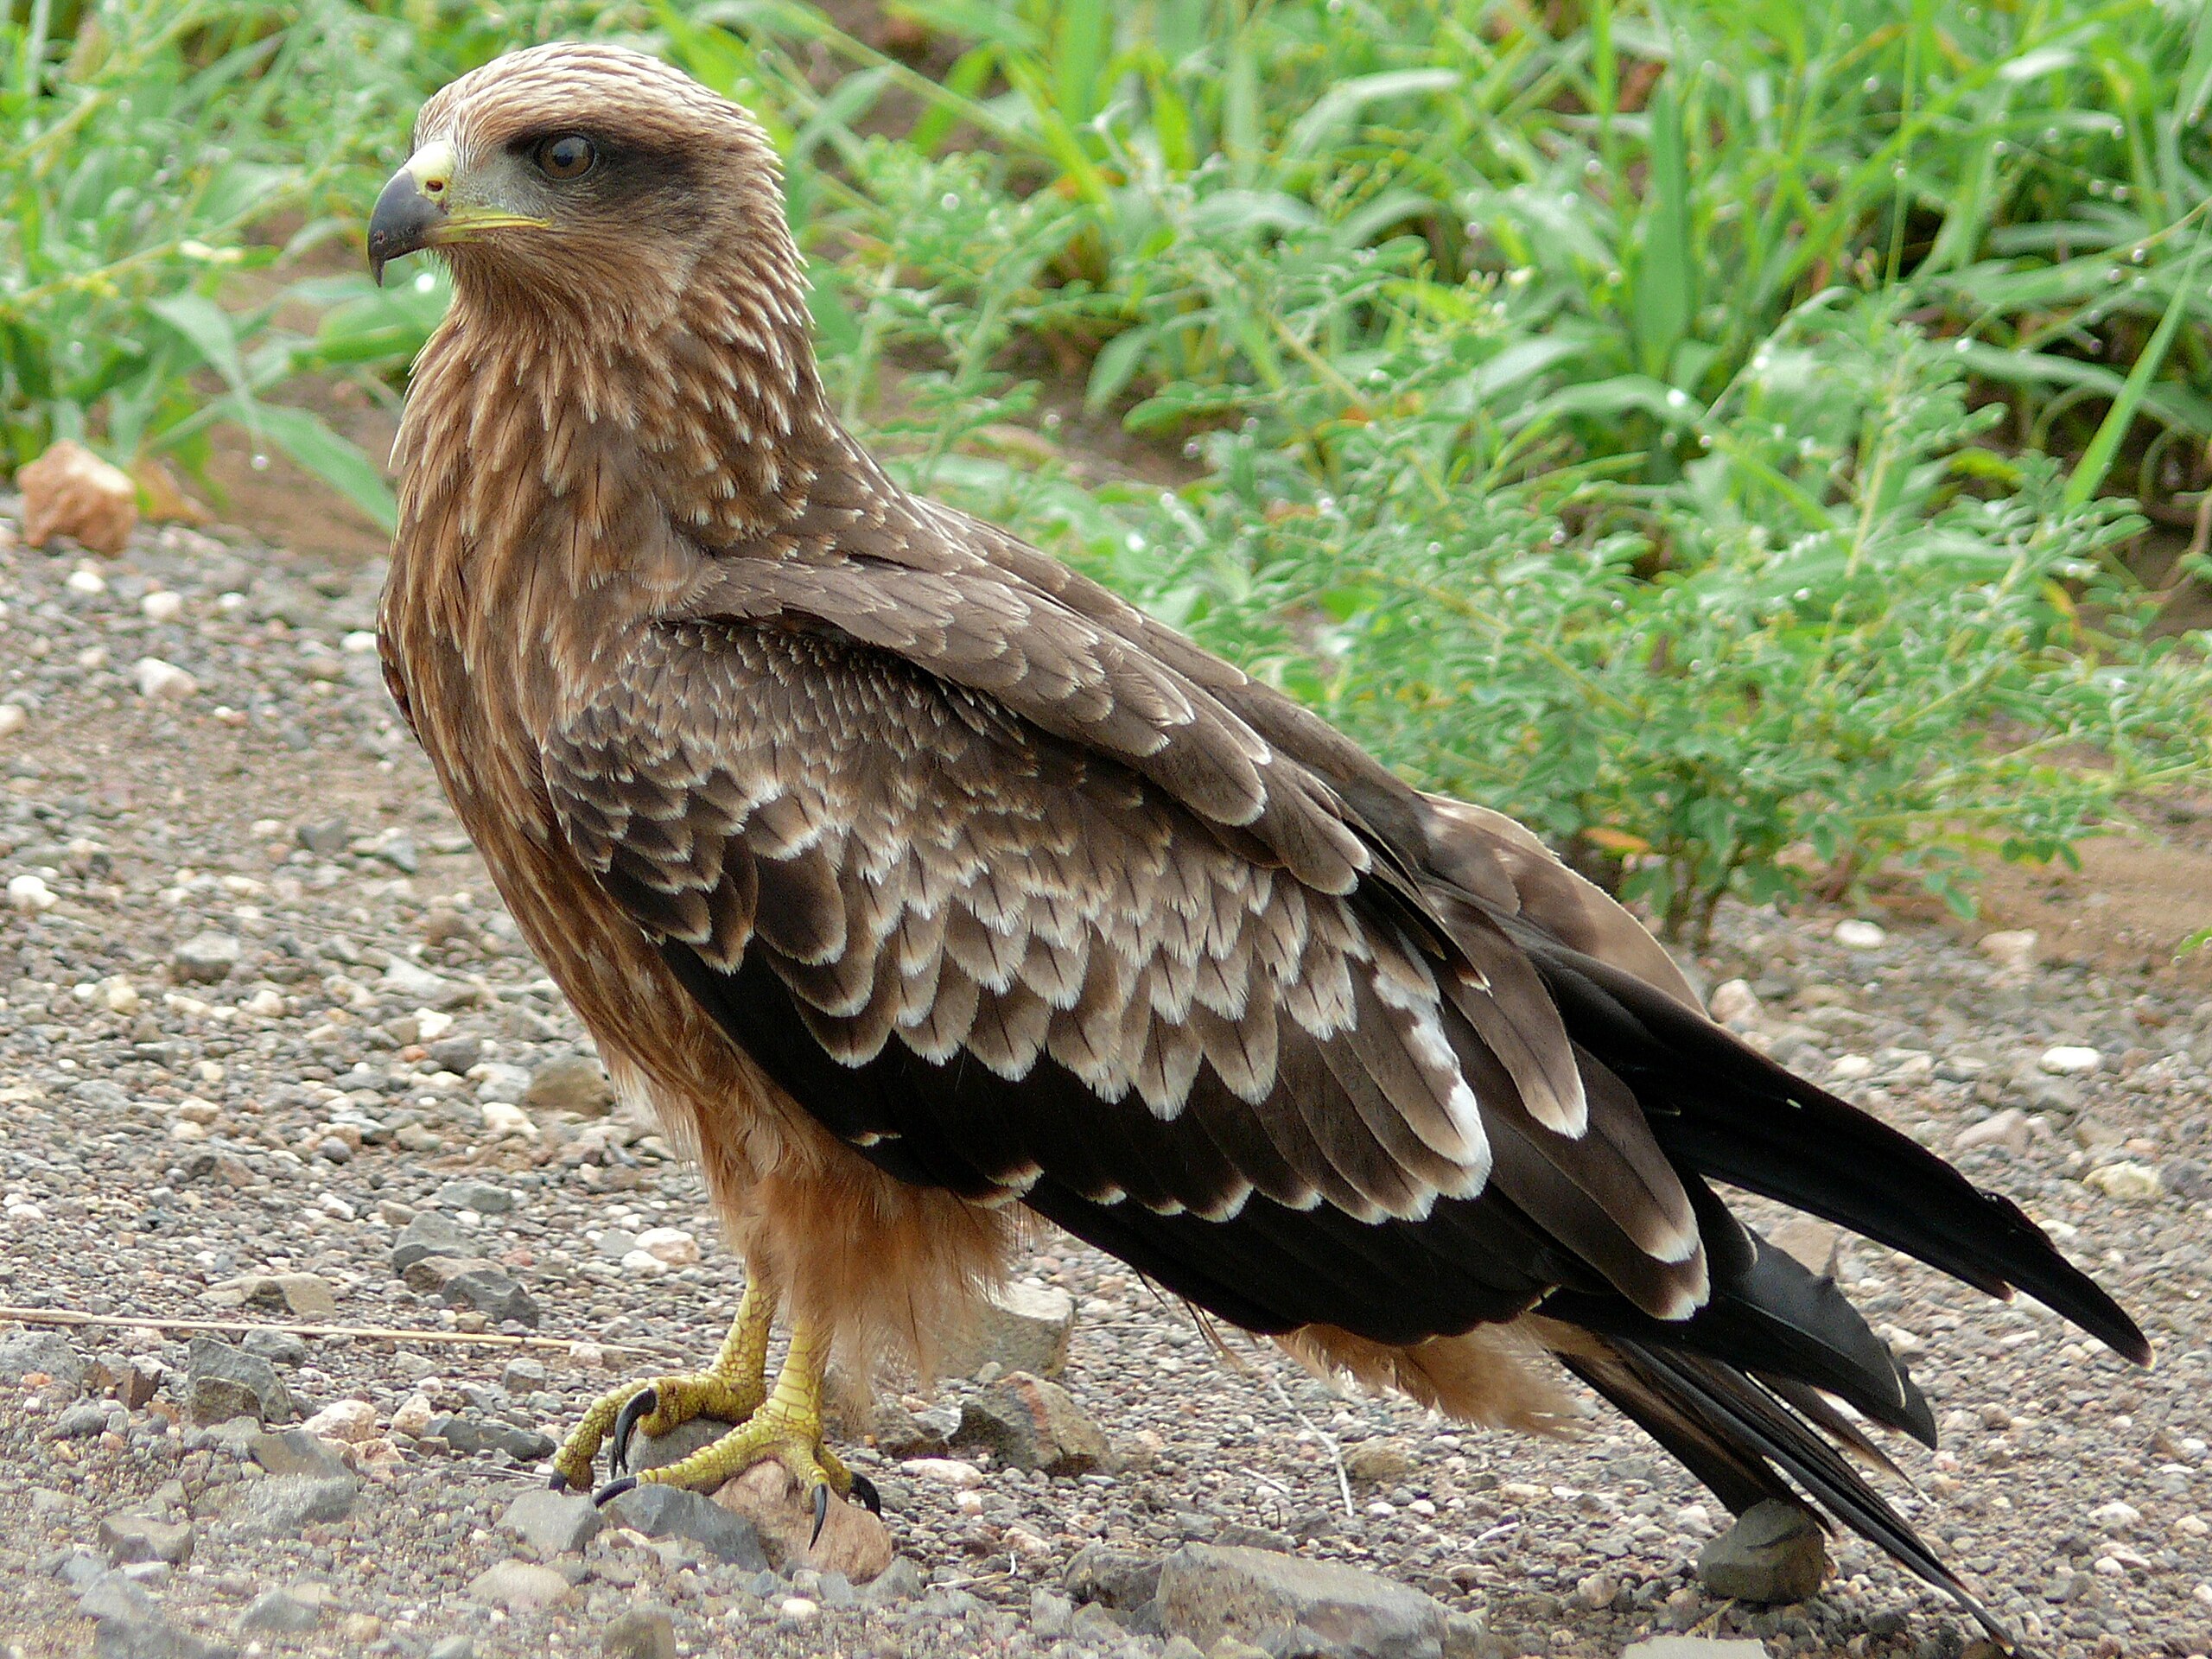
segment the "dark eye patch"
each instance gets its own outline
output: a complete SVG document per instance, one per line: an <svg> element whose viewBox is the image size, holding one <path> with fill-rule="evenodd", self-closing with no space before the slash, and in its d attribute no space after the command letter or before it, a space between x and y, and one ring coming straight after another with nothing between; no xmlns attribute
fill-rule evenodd
<svg viewBox="0 0 2212 1659"><path fill-rule="evenodd" d="M586 128L563 125L537 127L517 134L505 143L505 149L536 171L578 195L627 205L645 198L685 194L690 187L695 166L692 158L677 146L660 147ZM581 141L590 145L594 159L581 173L566 175L541 165L550 149L569 141Z"/></svg>

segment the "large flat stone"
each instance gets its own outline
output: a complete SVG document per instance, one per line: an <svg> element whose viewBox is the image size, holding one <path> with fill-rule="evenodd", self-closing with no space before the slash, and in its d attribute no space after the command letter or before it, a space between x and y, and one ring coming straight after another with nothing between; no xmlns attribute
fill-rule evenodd
<svg viewBox="0 0 2212 1659"><path fill-rule="evenodd" d="M344 1520L350 1514L359 1486L353 1477L321 1478L304 1476L271 1476L245 1486L229 1515L237 1531L250 1535L273 1538L293 1538L308 1522L333 1522Z"/></svg>
<svg viewBox="0 0 2212 1659"><path fill-rule="evenodd" d="M1344 1565L1247 1548L1190 1544L1172 1554L1162 1565L1157 1602L1162 1628L1169 1636L1184 1636L1205 1649L1229 1636L1273 1650L1294 1631L1307 1631L1356 1659L1444 1659L1447 1611L1428 1595L1391 1580Z"/></svg>
<svg viewBox="0 0 2212 1659"><path fill-rule="evenodd" d="M1116 1465L1105 1433L1084 1414L1065 1388L1027 1371L1016 1371L965 1401L953 1444L987 1446L1002 1465L1069 1478L1096 1471L1112 1472Z"/></svg>
<svg viewBox="0 0 2212 1659"><path fill-rule="evenodd" d="M1706 1545L1698 1556L1698 1572L1706 1586L1716 1595L1758 1603L1794 1603L1816 1594L1828 1573L1824 1536L1816 1522L1803 1509L1770 1498L1752 1506L1723 1535Z"/></svg>
<svg viewBox="0 0 2212 1659"><path fill-rule="evenodd" d="M601 1530L604 1523L598 1510L588 1497L538 1487L523 1493L512 1503L501 1519L502 1528L528 1545L543 1558L580 1550Z"/></svg>
<svg viewBox="0 0 2212 1659"><path fill-rule="evenodd" d="M187 1404L192 1421L203 1426L220 1423L247 1415L264 1423L283 1423L294 1414L289 1393L270 1361L207 1337L194 1337L188 1344Z"/></svg>
<svg viewBox="0 0 2212 1659"><path fill-rule="evenodd" d="M937 1361L939 1370L946 1376L972 1376L987 1363L995 1363L1001 1372L1027 1371L1042 1376L1056 1376L1065 1367L1075 1319L1074 1300L1062 1288L1030 1283L1014 1283L1000 1287L974 1304L969 1313L938 1333Z"/></svg>
<svg viewBox="0 0 2212 1659"><path fill-rule="evenodd" d="M752 1523L691 1490L656 1482L642 1484L616 1497L604 1506L604 1513L620 1523L649 1537L680 1537L696 1543L718 1558L753 1570L766 1570L772 1566Z"/></svg>

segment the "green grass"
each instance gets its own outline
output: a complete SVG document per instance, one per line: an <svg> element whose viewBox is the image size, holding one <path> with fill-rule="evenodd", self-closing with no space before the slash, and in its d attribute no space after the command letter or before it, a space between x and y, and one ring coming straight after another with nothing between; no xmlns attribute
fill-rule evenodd
<svg viewBox="0 0 2212 1659"><path fill-rule="evenodd" d="M1970 852L2061 857L2141 789L2212 776L2212 689L2200 641L2159 638L2140 570L2171 583L2212 468L2211 11L2138 0L1980 5L1807 0L1554 9L1294 0L1177 3L965 0L898 11L925 52L901 61L782 0L533 10L526 35L619 33L662 52L761 113L785 153L830 379L845 410L908 480L1009 521L1328 713L1418 781L1510 809L1693 934L1724 893L1783 899L1901 868L1965 908ZM443 297L436 285L378 296L353 276L269 284L321 235L353 233L423 94L525 35L493 16L429 0L316 0L296 23L272 7L119 0L68 18L37 8L5 35L10 215L0 229L0 419L17 461L56 435L84 435L118 460L194 454L214 421L248 424L378 513L390 506L370 468L284 395L302 372L353 373L389 397ZM1057 459L1058 411L1075 398L1199 474L1184 488L1100 480ZM264 265L259 305L241 303L238 270Z"/></svg>

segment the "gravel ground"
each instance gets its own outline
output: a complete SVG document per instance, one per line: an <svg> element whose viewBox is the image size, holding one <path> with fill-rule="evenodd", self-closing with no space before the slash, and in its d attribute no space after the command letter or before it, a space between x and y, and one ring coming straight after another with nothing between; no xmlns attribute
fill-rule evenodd
<svg viewBox="0 0 2212 1659"><path fill-rule="evenodd" d="M623 1373L704 1362L741 1290L692 1172L639 1125L594 1116L582 1035L527 955L381 692L368 626L379 571L317 566L241 537L145 530L118 561L22 548L0 499L0 1304L120 1318L390 1327L423 1337L256 1337L303 1415L350 1400L359 1490L319 1518L270 1520L269 1477L188 1413L188 1329L0 1324L0 1638L21 1656L91 1651L78 1586L134 1548L103 1519L133 1513L190 1527L189 1559L133 1568L147 1651L529 1655L602 1649L604 1628L638 1606L667 1609L683 1653L1161 1655L1166 1647L1047 1596L1076 1548L1098 1539L1158 1554L1184 1540L1257 1537L1383 1572L1485 1618L1501 1653L1609 1656L1654 1629L1763 1636L1770 1652L1951 1658L1975 1633L1956 1611L1853 1540L1835 1544L1836 1578L1815 1602L1765 1611L1706 1597L1690 1561L1726 1516L1667 1459L1610 1415L1557 1445L1452 1430L1399 1403L1339 1397L1278 1357L1231 1338L1225 1354L1110 1261L1062 1238L1039 1239L1022 1271L1071 1292L1080 1313L1065 1383L1128 1461L1122 1474L1060 1480L995 1469L971 1491L920 1478L862 1447L919 1580L864 1606L785 1612L788 1590L681 1547L604 1535L564 1568L575 1587L550 1609L508 1613L467 1599L476 1575L518 1551L498 1522L576 1411ZM1883 1249L1796 1220L1783 1242L1836 1271L1915 1365L1942 1420L1947 1449L1891 1448L1917 1488L1899 1501L2037 1649L2062 1656L2204 1653L2212 1642L2212 1471L2204 1309L2212 1016L2178 991L1977 953L1935 930L1733 909L1700 969L1751 1037L1861 1100L2024 1202L2138 1313L2160 1352L2146 1374L2090 1347L2035 1305L1989 1303ZM459 1312L392 1273L393 1239L423 1211L452 1216L497 1268ZM425 1412L456 1414L496 1446L468 1457L425 1433ZM1340 1487L1338 1449L1385 1438L1351 1462L1380 1476ZM508 1332L542 1345L434 1339Z"/></svg>

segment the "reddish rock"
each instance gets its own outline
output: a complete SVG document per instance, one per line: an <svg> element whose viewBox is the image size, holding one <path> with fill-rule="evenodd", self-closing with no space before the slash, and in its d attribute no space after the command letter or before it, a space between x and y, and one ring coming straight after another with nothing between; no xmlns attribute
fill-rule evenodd
<svg viewBox="0 0 2212 1659"><path fill-rule="evenodd" d="M82 446L67 440L54 444L40 458L19 469L15 480L23 497L24 537L35 547L57 536L67 536L89 550L112 556L122 552L137 520L136 486L129 476Z"/></svg>
<svg viewBox="0 0 2212 1659"><path fill-rule="evenodd" d="M809 1548L814 1522L810 1493L801 1490L781 1464L772 1460L757 1464L714 1493L715 1503L752 1522L772 1566L781 1573L798 1565L842 1573L855 1586L874 1580L891 1563L893 1549L889 1531L880 1519L858 1504L832 1497L820 1539Z"/></svg>

